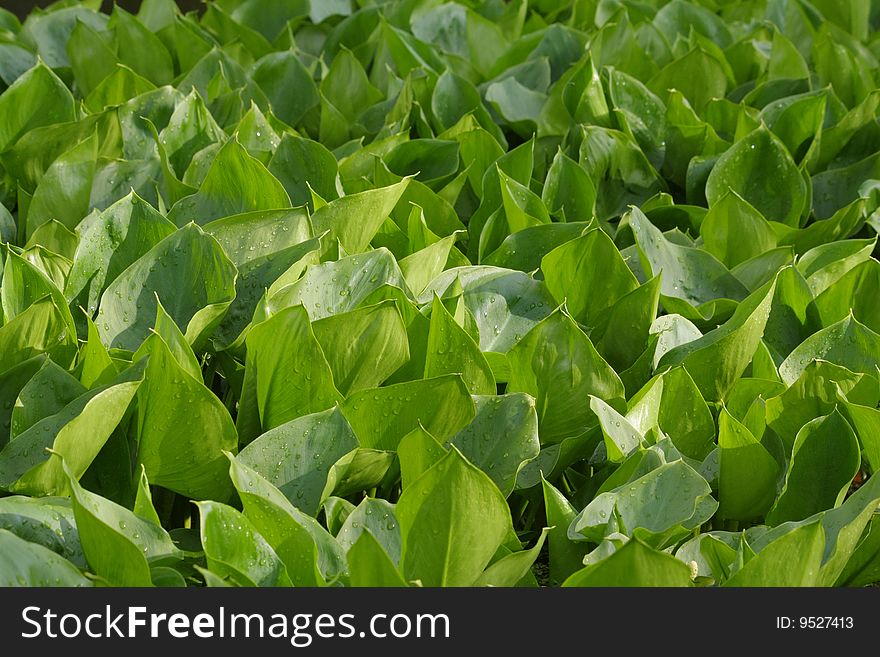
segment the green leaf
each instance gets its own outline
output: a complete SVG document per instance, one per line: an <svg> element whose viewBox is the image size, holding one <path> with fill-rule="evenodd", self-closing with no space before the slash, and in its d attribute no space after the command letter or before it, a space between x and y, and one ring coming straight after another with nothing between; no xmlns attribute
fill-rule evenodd
<svg viewBox="0 0 880 657"><path fill-rule="evenodd" d="M419 180L433 187L447 180L457 172L459 167L459 145L458 141L439 139L413 139L397 145L385 158L386 165L391 172L400 176L414 176Z"/></svg>
<svg viewBox="0 0 880 657"><path fill-rule="evenodd" d="M465 459L457 449L453 449L402 493L396 508L402 539L402 570L407 581L421 581L423 586L473 586L498 548L505 540L511 528L510 514L503 496L488 477Z"/></svg>
<svg viewBox="0 0 880 657"><path fill-rule="evenodd" d="M24 47L24 45L15 43L8 40L0 45L0 49L3 53L2 63L0 63L0 81L6 86L10 85L16 81L19 77L36 64L36 55L28 48ZM13 14L4 10L3 18L4 20Z"/></svg>
<svg viewBox="0 0 880 657"><path fill-rule="evenodd" d="M87 389L108 383L114 377L117 372L116 368L106 348L101 341L97 328L87 316L87 341L80 351L77 366L80 381Z"/></svg>
<svg viewBox="0 0 880 657"><path fill-rule="evenodd" d="M814 299L808 285L796 267L786 267L780 271L776 277L776 289L771 306L771 311L765 328L763 340L779 362L802 342L809 333L807 310Z"/></svg>
<svg viewBox="0 0 880 657"><path fill-rule="evenodd" d="M48 354L56 363L71 364L76 351L75 336L70 330L65 316L49 295L37 300L21 313L0 327L0 373L6 372L16 366L40 354Z"/></svg>
<svg viewBox="0 0 880 657"><path fill-rule="evenodd" d="M347 558L350 574L350 584L354 587L403 587L407 584L390 558L383 548L370 532L366 531L361 533L356 541L349 549L347 553Z"/></svg>
<svg viewBox="0 0 880 657"><path fill-rule="evenodd" d="M849 424L838 411L834 410L828 415L811 420L800 429L795 440L785 484L774 506L767 514L767 524L775 525L791 520L801 520L815 513L838 506L842 501L860 466L859 444Z"/></svg>
<svg viewBox="0 0 880 657"><path fill-rule="evenodd" d="M160 215L151 205L132 192L99 214L90 215L78 226L79 240L65 291L68 300L77 302L92 316L97 310L101 294L124 270L174 232L174 226Z"/></svg>
<svg viewBox="0 0 880 657"><path fill-rule="evenodd" d="M734 587L774 587L813 586L817 584L825 540L822 522L815 521L795 529L772 542L754 556L723 585Z"/></svg>
<svg viewBox="0 0 880 657"><path fill-rule="evenodd" d="M138 373L131 372L133 379L95 389L79 396L54 414L40 420L9 442L0 454L0 486L9 491L37 495L63 494L68 483L61 465L65 462L71 476L80 477L94 460L123 418L141 382Z"/></svg>
<svg viewBox="0 0 880 657"><path fill-rule="evenodd" d="M876 238L865 240L843 240L818 246L806 252L799 258L797 266L807 282L810 289L814 296L819 295L849 271L858 265L869 260L877 242Z"/></svg>
<svg viewBox="0 0 880 657"><path fill-rule="evenodd" d="M371 534L380 544L392 563L396 564L400 561L401 551L401 536L394 512L394 505L384 500L366 497L361 502L348 516L338 534L337 539L346 551L350 550L362 534L367 533Z"/></svg>
<svg viewBox="0 0 880 657"><path fill-rule="evenodd" d="M607 558L574 573L563 582L563 587L590 587L627 586L686 587L692 585L690 569L684 563L665 553L651 548L637 538L633 538Z"/></svg>
<svg viewBox="0 0 880 657"><path fill-rule="evenodd" d="M827 24L819 30L813 43L812 54L818 80L821 86L831 86L839 98L849 107L853 107L865 99L872 87L865 84L863 77L867 62L863 60L859 53L850 51L843 43L839 32L833 35ZM863 2L859 2L860 10L857 14L867 15L870 10ZM858 30L862 33L865 29L859 26ZM829 6L824 1L822 5Z"/></svg>
<svg viewBox="0 0 880 657"><path fill-rule="evenodd" d="M24 134L38 127L60 123L74 121L76 117L74 98L64 84L50 69L45 63L38 61L36 65L20 77L7 89L0 96L0 151L5 150L12 145Z"/></svg>
<svg viewBox="0 0 880 657"><path fill-rule="evenodd" d="M762 110L761 117L774 134L779 137L798 165L805 159L818 157L826 107L827 95L822 92L792 96L768 105Z"/></svg>
<svg viewBox="0 0 880 657"><path fill-rule="evenodd" d="M7 530L25 541L43 546L67 560L82 570L87 568L87 563L83 552L75 522L72 505L70 498L52 497L41 497L9 496L0 501L0 529Z"/></svg>
<svg viewBox="0 0 880 657"><path fill-rule="evenodd" d="M27 212L26 234L29 239L38 227L54 218L72 231L88 213L98 150L97 132L93 135L59 157L47 170L36 189Z"/></svg>
<svg viewBox="0 0 880 657"><path fill-rule="evenodd" d="M73 319L61 292L54 282L39 268L32 263L24 252L21 256L9 250L3 270L3 284L0 290L0 302L5 319L7 323L28 309L44 295L50 295L70 332L74 331Z"/></svg>
<svg viewBox="0 0 880 657"><path fill-rule="evenodd" d="M545 284L558 302L563 302L576 320L589 327L596 326L599 316L623 297L638 288L638 282L612 241L605 232L599 229L592 229L584 235L563 244L546 255L541 262L541 269L544 274Z"/></svg>
<svg viewBox="0 0 880 657"><path fill-rule="evenodd" d="M66 279L71 267L71 261L67 258L56 253L36 243L31 243L22 253L23 257L29 262L45 276L46 276L56 289L60 291L64 287Z"/></svg>
<svg viewBox="0 0 880 657"><path fill-rule="evenodd" d="M291 206L290 198L282 185L266 168L260 161L253 158L234 137L221 147L214 158L206 176L197 193L182 199L176 203L169 213L168 219L179 226L194 222L201 225L217 219L253 211L283 209Z"/></svg>
<svg viewBox="0 0 880 657"><path fill-rule="evenodd" d="M702 112L713 98L722 98L726 96L728 82L725 69L726 62L721 61L702 44L667 65L647 82L648 88L662 97L668 89L676 89L680 91L697 112Z"/></svg>
<svg viewBox="0 0 880 657"><path fill-rule="evenodd" d="M134 358L147 356L145 381L138 392L137 461L144 466L148 478L153 483L195 499L227 500L231 492L226 472L227 466L223 451L237 449L238 439L231 417L221 401L208 390L202 381L200 369L193 373L179 361L173 343L169 344L158 332L147 339ZM181 337L178 329L178 346Z"/></svg>
<svg viewBox="0 0 880 657"><path fill-rule="evenodd" d="M11 420L16 400L21 392L32 378L44 365L47 359L42 354L13 366L5 370L0 375L0 411L0 448L4 447L10 439L11 427Z"/></svg>
<svg viewBox="0 0 880 657"><path fill-rule="evenodd" d="M776 273L795 263L795 256L792 247L780 247L763 252L741 263L732 269L731 273L746 286L751 293L775 277Z"/></svg>
<svg viewBox="0 0 880 657"><path fill-rule="evenodd" d="M320 141L335 149L339 148L345 144L349 139L350 135L349 122L343 114L322 94L320 96L320 129L318 137Z"/></svg>
<svg viewBox="0 0 880 657"><path fill-rule="evenodd" d="M493 480L504 495L508 497L514 488L517 476L525 464L538 456L540 449L538 434L538 422L534 399L518 392L499 396L487 396L475 395L476 415L472 421L451 439L450 444L458 448L468 461L480 468Z"/></svg>
<svg viewBox="0 0 880 657"><path fill-rule="evenodd" d="M654 17L653 24L671 36L687 36L691 29L707 37L722 47L726 47L730 44L732 37L728 24L722 19L701 5L693 4L679 0L674 0L661 8Z"/></svg>
<svg viewBox="0 0 880 657"><path fill-rule="evenodd" d="M869 406L852 403L845 399L838 388L838 399L841 403L840 409L852 427L858 437L865 463L872 473L880 470L880 431L880 410Z"/></svg>
<svg viewBox="0 0 880 657"><path fill-rule="evenodd" d="M826 538L821 571L822 585L833 586L847 567L869 526L880 502L879 481L869 481L849 495L842 505L821 515Z"/></svg>
<svg viewBox="0 0 880 657"><path fill-rule="evenodd" d="M717 299L731 299L739 302L747 296L747 289L708 251L670 241L638 208L633 208L627 216L635 236L641 258L646 270L652 276L661 275L661 290L664 305L670 300L681 299L692 306L697 307Z"/></svg>
<svg viewBox="0 0 880 657"><path fill-rule="evenodd" d="M392 286L404 291L407 297L411 297L399 266L393 255L384 247L359 255L343 257L331 262L310 266L301 278L280 286L278 281L270 291L269 305L273 313L285 308L300 304L305 308L313 321L356 309L383 286Z"/></svg>
<svg viewBox="0 0 880 657"><path fill-rule="evenodd" d="M334 385L332 371L312 330L307 313L302 306L291 306L252 328L246 338L247 350L242 398L240 402L237 424L240 441L246 445L263 432L305 415L328 409L340 400L341 396Z"/></svg>
<svg viewBox="0 0 880 657"><path fill-rule="evenodd" d="M174 77L172 57L159 38L133 16L116 5L108 27L114 30L118 47L118 54L120 61L142 76L158 86L171 83Z"/></svg>
<svg viewBox="0 0 880 657"><path fill-rule="evenodd" d="M298 278L305 269L319 261L320 242L318 238L306 239L306 235L296 235L297 232L309 232L305 213L294 210L249 213L212 222L205 226L205 231L215 237L232 260L238 272L235 297L213 334L215 341L225 345L238 344L253 319L263 297L276 286L283 286L284 281ZM296 214L302 219L298 222L290 221ZM257 244L258 239L266 240ZM269 233L270 228L276 232Z"/></svg>
<svg viewBox="0 0 880 657"><path fill-rule="evenodd" d="M737 550L731 545L732 539L726 542L719 537L720 532L714 533L701 534L687 542L676 550L675 557L692 566L696 564L696 577L705 577L710 576L716 583L722 583L728 579L730 570L737 558Z"/></svg>
<svg viewBox="0 0 880 657"><path fill-rule="evenodd" d="M715 425L712 414L690 374L684 367L675 367L654 378L629 400L626 418L643 436L656 428L669 435L675 447L685 455L698 460L704 459L714 447Z"/></svg>
<svg viewBox="0 0 880 657"><path fill-rule="evenodd" d="M481 235L485 230L488 221L493 213L502 207L501 190L498 172L503 171L521 184L527 184L533 172L534 160L534 139L529 140L507 153L490 160L489 156L494 155L498 144L489 139L488 153L486 139L475 138L462 142L461 154L464 163L469 166L479 166L479 177L476 173L469 181L474 192L482 197L478 208L472 215L468 225L469 234L471 238L471 247L468 254L472 260L478 255L478 248L483 239Z"/></svg>
<svg viewBox="0 0 880 657"><path fill-rule="evenodd" d="M251 107L238 123L235 132L240 142L252 156L268 166L269 161L280 143L280 138L256 104L251 100Z"/></svg>
<svg viewBox="0 0 880 657"><path fill-rule="evenodd" d="M623 72L611 69L608 73L608 94L612 104L616 121L623 131L633 136L641 147L650 162L658 169L664 163L666 147L666 108L662 101L637 79Z"/></svg>
<svg viewBox="0 0 880 657"><path fill-rule="evenodd" d="M0 244L11 242L15 242L16 238L17 228L15 220L7 208L0 202Z"/></svg>
<svg viewBox="0 0 880 657"><path fill-rule="evenodd" d="M202 372L201 367L191 347L186 341L185 337L179 328L165 310L159 301L157 307L157 316L153 330L163 341L181 369L198 381L202 379ZM143 350L143 346L133 355L133 360L137 360L149 350Z"/></svg>
<svg viewBox="0 0 880 657"><path fill-rule="evenodd" d="M559 246L578 237L591 226L588 222L564 223L554 223L531 226L516 233L507 236L498 248L482 260L483 264L526 272L533 272L540 269L542 258Z"/></svg>
<svg viewBox="0 0 880 657"><path fill-rule="evenodd" d="M743 374L760 342L769 315L775 289L775 279L751 294L738 305L732 317L718 328L695 340L674 348L665 354L660 360L658 368L681 364L689 373L705 398L711 401L724 399L734 382Z"/></svg>
<svg viewBox="0 0 880 657"><path fill-rule="evenodd" d="M239 586L292 586L285 565L247 517L229 506L215 502L197 502L201 518L200 533L209 569L216 575L229 578Z"/></svg>
<svg viewBox="0 0 880 657"><path fill-rule="evenodd" d="M324 318L313 323L312 328L316 338L328 360L336 387L343 396L362 390L379 386L409 360L409 347L405 323L394 301L390 300Z"/></svg>
<svg viewBox="0 0 880 657"><path fill-rule="evenodd" d="M707 520L714 512L717 505L711 497L711 488L702 476L680 459L660 466L643 475L595 497L579 514L569 527L568 536L574 540L590 540L597 543L610 532L619 531L631 534L637 527L645 539L654 535L653 541L663 543L671 532L672 536L680 535ZM657 508L656 499L664 499L664 506Z"/></svg>
<svg viewBox="0 0 880 657"><path fill-rule="evenodd" d="M161 522L154 506L148 480L143 465L138 479L138 483L136 495L133 507L133 511L137 516L158 526L161 526Z"/></svg>
<svg viewBox="0 0 880 657"><path fill-rule="evenodd" d="M68 472L68 478L76 523L86 558L92 571L113 586L152 586L150 566L179 560L179 551L166 531L153 523L141 518L122 506L86 490Z"/></svg>
<svg viewBox="0 0 880 657"><path fill-rule="evenodd" d="M38 227L25 246L26 250L34 254L51 252L52 257L63 258L69 261L72 260L78 243L78 237L57 220L52 219ZM46 267L42 267L46 273L50 275L59 287L63 288L65 279L69 273L70 263L66 262L62 277L54 277ZM4 214L1 209L0 214Z"/></svg>
<svg viewBox="0 0 880 657"><path fill-rule="evenodd" d="M158 298L192 345L206 338L233 300L236 269L217 242L194 224L190 224L165 238L136 261L108 285L101 298L96 324L103 340L108 346L136 350L147 336L156 313Z"/></svg>
<svg viewBox="0 0 880 657"><path fill-rule="evenodd" d="M593 218L596 199L596 191L595 186L585 170L574 161L559 150L555 156L548 172L542 192L542 200L550 214L563 217L566 222L587 221Z"/></svg>
<svg viewBox="0 0 880 657"><path fill-rule="evenodd" d="M456 251L454 245L458 237L458 231L401 259L399 264L409 287L417 294L422 292L432 280L440 274Z"/></svg>
<svg viewBox="0 0 880 657"><path fill-rule="evenodd" d="M182 101L177 104L166 125L158 134L158 144L167 155L168 162L177 179L182 179L193 159L200 151L214 144L222 143L225 139L225 134L217 124L200 95L194 89Z"/></svg>
<svg viewBox="0 0 880 657"><path fill-rule="evenodd" d="M336 496L330 496L325 501L323 505L323 509L325 516L325 523L329 532L333 535L337 534L348 516L356 507L349 501L343 498Z"/></svg>
<svg viewBox="0 0 880 657"><path fill-rule="evenodd" d="M84 101L85 107L94 113L98 113L107 108L122 105L132 99L136 98L156 89L156 86L124 65L118 63L113 71L100 82L88 95Z"/></svg>
<svg viewBox="0 0 880 657"><path fill-rule="evenodd" d="M505 26L489 19L474 11L468 11L465 37L469 55L476 69L486 77L509 46L509 41L506 37ZM510 34L515 39L519 34Z"/></svg>
<svg viewBox="0 0 880 657"><path fill-rule="evenodd" d="M227 577L222 577L201 566L195 565L194 568L197 573L201 576L204 581L206 588L231 588L238 586L230 581Z"/></svg>
<svg viewBox="0 0 880 657"><path fill-rule="evenodd" d="M770 508L776 495L777 483L780 472L779 465L767 450L752 434L747 427L736 420L726 409L722 409L719 418L719 430L718 445L720 449L719 460L720 467L719 480L719 517L743 521L759 518Z"/></svg>
<svg viewBox="0 0 880 657"><path fill-rule="evenodd" d="M724 263L728 268L732 268L766 251L773 249L777 243L777 237L771 226L758 211L734 191L730 190L712 204L700 227L700 233L703 238L705 249Z"/></svg>
<svg viewBox="0 0 880 657"><path fill-rule="evenodd" d="M766 404L766 423L780 438L788 451L790 451L798 431L812 419L829 414L835 407L839 393L847 395L853 403L872 406L876 404L880 395L875 378L857 373L823 360L813 360L807 364L797 379L784 391L776 395L768 397Z"/></svg>
<svg viewBox="0 0 880 657"><path fill-rule="evenodd" d="M91 587L91 582L70 562L52 551L42 546L22 539L6 529L0 529L0 585L7 587Z"/></svg>
<svg viewBox="0 0 880 657"><path fill-rule="evenodd" d="M620 414L613 408L597 397L590 395L590 408L598 417L604 438L604 444L608 460L614 463L619 463L643 445L645 441L644 436L628 422L626 418Z"/></svg>
<svg viewBox="0 0 880 657"><path fill-rule="evenodd" d="M534 545L530 549L517 551L507 555L491 564L480 576L473 586L514 587L531 572L531 567L537 559L549 532L549 528L544 528Z"/></svg>
<svg viewBox="0 0 880 657"><path fill-rule="evenodd" d="M857 321L850 313L846 318L813 334L791 352L779 367L779 372L784 382L790 385L796 381L810 362L816 359L822 359L847 368L855 372L875 373L875 369L880 363L880 336Z"/></svg>
<svg viewBox="0 0 880 657"><path fill-rule="evenodd" d="M293 51L270 53L259 60L250 71L254 81L263 91L271 103L274 113L283 121L289 125L298 125L305 114L319 103L317 89L311 75Z"/></svg>
<svg viewBox="0 0 880 657"><path fill-rule="evenodd" d="M327 201L337 198L336 183L338 166L336 159L326 147L318 142L303 138L284 134L268 165L269 171L281 182L288 194L293 206L311 205L311 190Z"/></svg>
<svg viewBox="0 0 880 657"><path fill-rule="evenodd" d="M815 298L815 307L822 325L829 326L846 318L851 311L854 318L876 333L880 330L880 309L873 301L880 292L880 263L872 258L854 267L838 279Z"/></svg>
<svg viewBox="0 0 880 657"><path fill-rule="evenodd" d="M112 73L117 64L116 45L107 33L94 29L83 21L77 20L74 27L69 36L66 49L76 84L83 97L87 96L108 76Z"/></svg>
<svg viewBox="0 0 880 657"><path fill-rule="evenodd" d="M434 294L444 300L460 294L467 308L476 320L479 331L479 345L482 352L507 352L536 325L551 313L556 304L543 283L524 273L488 266L457 267L445 271L430 284L418 298L420 304L430 303Z"/></svg>
<svg viewBox="0 0 880 657"><path fill-rule="evenodd" d="M387 477L393 478L397 476L397 470L392 467L395 463L395 455L393 451L364 448L358 448L344 455L331 467L324 491L324 498L332 493L338 496L345 496L372 490L386 482Z"/></svg>
<svg viewBox="0 0 880 657"><path fill-rule="evenodd" d="M360 391L349 396L341 405L341 409L364 448L395 451L404 436L420 426L438 440L445 440L452 437L472 420L475 414L474 402L459 375L446 375L429 379L396 384L374 389ZM374 409L382 409L380 414Z"/></svg>
<svg viewBox="0 0 880 657"><path fill-rule="evenodd" d="M344 568L344 554L338 542L314 519L295 508L278 489L273 486L260 475L237 459L231 459L230 476L243 503L245 514L281 558L294 585L299 586L322 586L340 574Z"/></svg>
<svg viewBox="0 0 880 657"><path fill-rule="evenodd" d="M371 84L363 67L354 55L349 50L343 50L334 57L329 69L320 86L321 93L341 114L348 123L354 123L356 118L368 107L382 100L382 93Z"/></svg>
<svg viewBox="0 0 880 657"><path fill-rule="evenodd" d="M527 187L506 174L499 167L498 174L502 204L508 227L510 233L517 232L527 227L542 224L550 223L550 217L541 199Z"/></svg>
<svg viewBox="0 0 880 657"><path fill-rule="evenodd" d="M13 439L41 420L60 411L69 403L87 391L84 386L73 376L50 360L46 360L40 368L20 391L11 412L9 429L10 439Z"/></svg>
<svg viewBox="0 0 880 657"><path fill-rule="evenodd" d="M208 7L202 19L202 24L213 29L222 44L237 40L248 54L258 57L270 51L272 46L263 35L249 26L249 20L239 21L235 20L231 12L224 11L218 4Z"/></svg>
<svg viewBox="0 0 880 657"><path fill-rule="evenodd" d="M406 489L445 455L447 450L432 436L420 426L418 426L402 438L398 446L397 453L400 463L402 488Z"/></svg>
<svg viewBox="0 0 880 657"><path fill-rule="evenodd" d="M792 36L799 27L803 30L803 26L794 27L795 19L789 14L788 21L792 27L785 30L785 35L780 31L775 31L772 38L771 50L767 72L767 77L773 80L800 79L808 78L810 74L809 69L801 53L806 49L793 42L800 39L802 35ZM802 15L802 21L807 19Z"/></svg>
<svg viewBox="0 0 880 657"><path fill-rule="evenodd" d="M629 204L639 205L665 188L664 183L634 140L625 133L596 126L584 126L578 161L596 185L596 216L601 220L606 220L624 213Z"/></svg>
<svg viewBox="0 0 880 657"><path fill-rule="evenodd" d="M623 385L615 372L600 356L588 338L564 310L559 309L534 327L508 354L511 370L508 392L527 392L535 398L542 444L557 443L581 433L597 420L584 401L592 394L609 402L624 400Z"/></svg>
<svg viewBox="0 0 880 657"><path fill-rule="evenodd" d="M877 527L880 520L874 513L865 531L865 535L848 560L843 571L835 583L836 586L844 586L855 587L869 585L875 583L878 578L878 563L877 559L878 537Z"/></svg>
<svg viewBox="0 0 880 657"><path fill-rule="evenodd" d="M492 120L477 88L468 81L447 67L438 78L432 94L430 106L432 112L443 128L448 129L457 124L464 117L472 113L475 120L483 129L481 134L493 138L494 142L488 145L499 148L498 144L506 144L506 140L499 126Z"/></svg>
<svg viewBox="0 0 880 657"><path fill-rule="evenodd" d="M474 395L490 395L496 392L495 380L488 363L471 336L458 324L436 295L432 303L430 331L428 337L424 377L429 378L449 374L460 374L470 393Z"/></svg>
<svg viewBox="0 0 880 657"><path fill-rule="evenodd" d="M596 348L616 371L623 372L635 364L640 352L649 343L651 327L657 316L659 304L662 275L658 275L636 289L622 297L600 317L599 325L591 334L591 338L596 340Z"/></svg>
<svg viewBox="0 0 880 657"><path fill-rule="evenodd" d="M575 542L568 538L568 528L577 516L577 511L568 500L557 488L542 478L542 488L547 522L551 527L548 536L550 571L551 584L560 584L576 571L580 570L583 565L583 559L589 550L583 543Z"/></svg>
<svg viewBox="0 0 880 657"><path fill-rule="evenodd" d="M328 231L327 237L328 243L337 239L348 254L356 254L364 252L384 221L395 207L409 182L408 177L400 182L390 186L349 195L332 201L316 211L311 218L316 234L321 235ZM356 222L353 217L359 218Z"/></svg>
<svg viewBox="0 0 880 657"><path fill-rule="evenodd" d="M519 82L513 75L491 84L486 88L485 99L490 106L512 130L523 136L530 136L536 129L538 121L547 99L546 95L537 91L530 89Z"/></svg>
<svg viewBox="0 0 880 657"><path fill-rule="evenodd" d="M784 144L765 127L761 127L737 142L718 159L706 183L706 195L711 207L730 190L734 191L764 216L784 224L796 227L800 225L802 216L808 211L808 187Z"/></svg>
<svg viewBox="0 0 880 657"><path fill-rule="evenodd" d="M866 96L864 100L848 112L837 122L823 131L820 144L820 154L814 165L816 171L824 170L850 141L856 133L872 120L880 103L880 92L874 90Z"/></svg>
<svg viewBox="0 0 880 657"><path fill-rule="evenodd" d="M340 458L359 447L357 438L346 420L336 407L326 411L297 418L267 431L247 446L238 456L238 460L261 475L270 483L281 491L293 505L309 515L315 516L322 503L330 469Z"/></svg>

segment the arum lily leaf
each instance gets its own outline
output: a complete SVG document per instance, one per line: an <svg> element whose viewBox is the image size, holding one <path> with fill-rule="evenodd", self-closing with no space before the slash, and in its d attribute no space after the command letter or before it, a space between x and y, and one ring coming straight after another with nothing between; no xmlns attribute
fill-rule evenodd
<svg viewBox="0 0 880 657"><path fill-rule="evenodd" d="M510 515L503 496L488 477L470 463L454 448L403 493L396 507L402 537L402 570L407 581L417 580L427 586L472 586L506 537L511 525ZM450 541L435 541L436 534L448 535Z"/></svg>
<svg viewBox="0 0 880 657"><path fill-rule="evenodd" d="M560 309L538 324L507 354L512 368L507 390L526 392L535 398L542 444L556 443L584 432L587 427L596 424L595 416L584 402L588 395L594 395L604 400L622 400L624 396L623 385L615 372L600 356L588 338L569 315Z"/></svg>
<svg viewBox="0 0 880 657"><path fill-rule="evenodd" d="M156 314L158 299L192 344L204 339L219 320L234 298L234 285L237 274L235 267L214 239L192 224L169 235L131 265L108 286L101 298L96 324L103 340L108 346L136 350L147 336Z"/></svg>

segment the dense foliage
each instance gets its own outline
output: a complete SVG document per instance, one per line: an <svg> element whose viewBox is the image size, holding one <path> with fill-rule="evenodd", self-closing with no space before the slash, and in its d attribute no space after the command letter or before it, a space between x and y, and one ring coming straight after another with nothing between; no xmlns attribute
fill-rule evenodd
<svg viewBox="0 0 880 657"><path fill-rule="evenodd" d="M13 585L626 585L865 585L880 577L880 398L880 264L875 257L880 219L880 49L868 0L534 0L528 1L214 0L199 14L182 15L172 0L144 0L139 13L98 13L99 2L60 2L22 22L0 9L0 581Z"/></svg>

